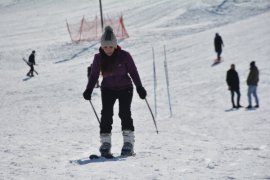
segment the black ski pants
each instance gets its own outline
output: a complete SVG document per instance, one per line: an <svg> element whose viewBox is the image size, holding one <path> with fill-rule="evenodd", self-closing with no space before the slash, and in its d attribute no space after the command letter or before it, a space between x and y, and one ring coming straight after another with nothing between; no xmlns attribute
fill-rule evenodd
<svg viewBox="0 0 270 180"><path fill-rule="evenodd" d="M237 106L240 106L240 97L241 95L239 89L234 90L236 89L232 90L231 91L231 99L233 107L235 106L234 99L234 91L237 95Z"/></svg>
<svg viewBox="0 0 270 180"><path fill-rule="evenodd" d="M221 49L217 51L216 50L217 55L217 59L220 60L222 51Z"/></svg>
<svg viewBox="0 0 270 180"><path fill-rule="evenodd" d="M34 65L32 63L30 66L30 69L28 73L26 74L29 75L33 76L34 69Z"/></svg>
<svg viewBox="0 0 270 180"><path fill-rule="evenodd" d="M133 120L131 117L131 105L133 94L133 89L132 87L127 89L121 90L112 90L104 88L101 88L102 108L101 114L100 133L111 133L113 121L113 111L114 105L117 99L118 99L119 103L119 114L118 114L121 120L122 130L129 130L134 131Z"/></svg>

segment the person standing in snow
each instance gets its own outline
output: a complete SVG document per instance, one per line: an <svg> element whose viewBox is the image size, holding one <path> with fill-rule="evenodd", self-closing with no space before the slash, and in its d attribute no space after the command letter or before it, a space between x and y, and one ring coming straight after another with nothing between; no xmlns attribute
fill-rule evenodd
<svg viewBox="0 0 270 180"><path fill-rule="evenodd" d="M255 99L256 105L253 107L258 108L259 108L259 100L257 94L257 88L259 80L259 71L255 64L255 61L252 61L250 64L250 71L247 79L248 91L248 101L249 105L247 107L248 109L252 108L252 104L251 95L253 95Z"/></svg>
<svg viewBox="0 0 270 180"><path fill-rule="evenodd" d="M241 96L240 92L239 83L239 79L237 71L235 69L235 65L233 64L231 64L231 68L227 71L226 81L228 86L228 88L231 92L231 100L233 108L238 108L243 107L240 104L240 96ZM235 105L234 100L234 93L238 94L237 95L237 105Z"/></svg>
<svg viewBox="0 0 270 180"><path fill-rule="evenodd" d="M91 100L91 94L101 72L103 79L101 83L101 92L102 108L101 112L100 135L101 146L100 146L99 150L102 156L106 157L111 155L111 133L113 121L113 108L117 98L119 102L119 116L121 120L123 140L123 146L121 151L121 155L130 156L134 154L134 144L135 140L134 131L133 120L131 116L131 106L133 94L133 87L131 79L132 79L136 87L137 92L141 99L145 99L147 94L146 90L142 85L140 77L133 59L129 53L121 49L117 44L117 40L111 27L107 26L101 38L101 46L99 49L99 53L95 55L92 65L90 76L88 78L88 83L86 89L83 94L84 99Z"/></svg>
<svg viewBox="0 0 270 180"><path fill-rule="evenodd" d="M30 67L30 69L28 73L27 72L27 76L32 77L34 76L33 72L34 72L35 58L35 50L33 50L28 59L28 64Z"/></svg>
<svg viewBox="0 0 270 180"><path fill-rule="evenodd" d="M217 60L220 61L221 59L222 47L224 46L222 38L219 34L220 33L216 33L214 40L214 44L215 50L217 54Z"/></svg>

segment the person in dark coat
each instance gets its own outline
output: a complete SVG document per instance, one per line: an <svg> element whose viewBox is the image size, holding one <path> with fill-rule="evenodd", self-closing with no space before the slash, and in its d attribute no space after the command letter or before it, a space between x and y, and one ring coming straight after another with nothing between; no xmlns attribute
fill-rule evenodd
<svg viewBox="0 0 270 180"><path fill-rule="evenodd" d="M217 32L214 39L215 52L216 50L217 56L217 57L218 62L221 58L222 48L224 46L222 38Z"/></svg>
<svg viewBox="0 0 270 180"><path fill-rule="evenodd" d="M124 143L120 154L130 156L134 154L134 143L135 141L133 120L131 116L131 106L133 95L133 87L132 80L135 85L137 92L141 99L145 99L147 94L146 90L143 86L135 64L131 55L126 51L121 49L117 44L117 40L111 27L107 26L101 38L101 46L98 54L95 55L91 68L91 72L88 79L88 83L83 95L86 100L91 100L91 94L101 72L103 78L101 84L101 96L102 104L100 128L100 137L101 145L99 149L101 156L107 157L111 155L111 133L113 121L113 108L117 99L119 102L119 112L118 114L121 120L123 139Z"/></svg>
<svg viewBox="0 0 270 180"><path fill-rule="evenodd" d="M248 99L249 105L247 107L248 109L252 108L252 104L251 95L253 95L254 96L256 105L253 107L258 108L259 108L259 99L257 95L257 88L259 80L259 71L256 65L255 66L255 61L252 61L250 64L250 71L247 79L248 91Z"/></svg>
<svg viewBox="0 0 270 180"><path fill-rule="evenodd" d="M228 88L231 92L231 100L233 108L238 108L243 107L240 104L240 96L241 98L239 83L239 77L237 71L235 69L235 65L233 64L231 64L231 68L227 71L226 81L228 86ZM237 105L235 105L234 100L234 93L238 94L237 95Z"/></svg>
<svg viewBox="0 0 270 180"><path fill-rule="evenodd" d="M34 76L33 72L34 72L35 58L35 50L33 50L28 59L28 64L30 67L30 69L28 73L27 72L27 76L32 77Z"/></svg>

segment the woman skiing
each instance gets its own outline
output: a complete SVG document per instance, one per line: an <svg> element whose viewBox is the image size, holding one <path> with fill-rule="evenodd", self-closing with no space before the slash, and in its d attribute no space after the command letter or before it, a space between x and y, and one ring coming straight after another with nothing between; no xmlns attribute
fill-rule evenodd
<svg viewBox="0 0 270 180"><path fill-rule="evenodd" d="M101 112L100 137L101 145L99 149L102 157L111 157L111 133L113 121L113 106L118 98L119 103L119 116L121 120L123 139L124 143L121 151L121 155L130 156L134 154L134 141L135 143L133 120L131 116L131 105L133 94L133 88L132 81L134 82L137 92L141 99L145 99L147 93L142 84L135 64L131 56L128 52L121 49L117 44L117 40L111 27L107 26L101 38L101 46L99 49L99 53L95 55L92 65L90 76L88 78L88 83L83 95L86 100L91 100L91 95L100 73L101 72L103 79L101 83L101 90L102 108Z"/></svg>

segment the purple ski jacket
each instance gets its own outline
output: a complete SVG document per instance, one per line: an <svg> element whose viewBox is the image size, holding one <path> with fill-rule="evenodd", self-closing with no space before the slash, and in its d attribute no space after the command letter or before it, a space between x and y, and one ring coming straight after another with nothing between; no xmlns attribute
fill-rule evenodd
<svg viewBox="0 0 270 180"><path fill-rule="evenodd" d="M131 56L128 52L123 50L119 47L117 47L118 49L117 59L115 68L112 73L102 73L103 79L101 84L101 88L102 87L113 90L120 90L133 87L132 82L133 81L136 87L142 86L141 80L137 70L137 68ZM92 92L94 87L97 82L101 70L100 66L101 60L101 53L96 54L93 61L90 75L88 79L87 89L90 89Z"/></svg>

